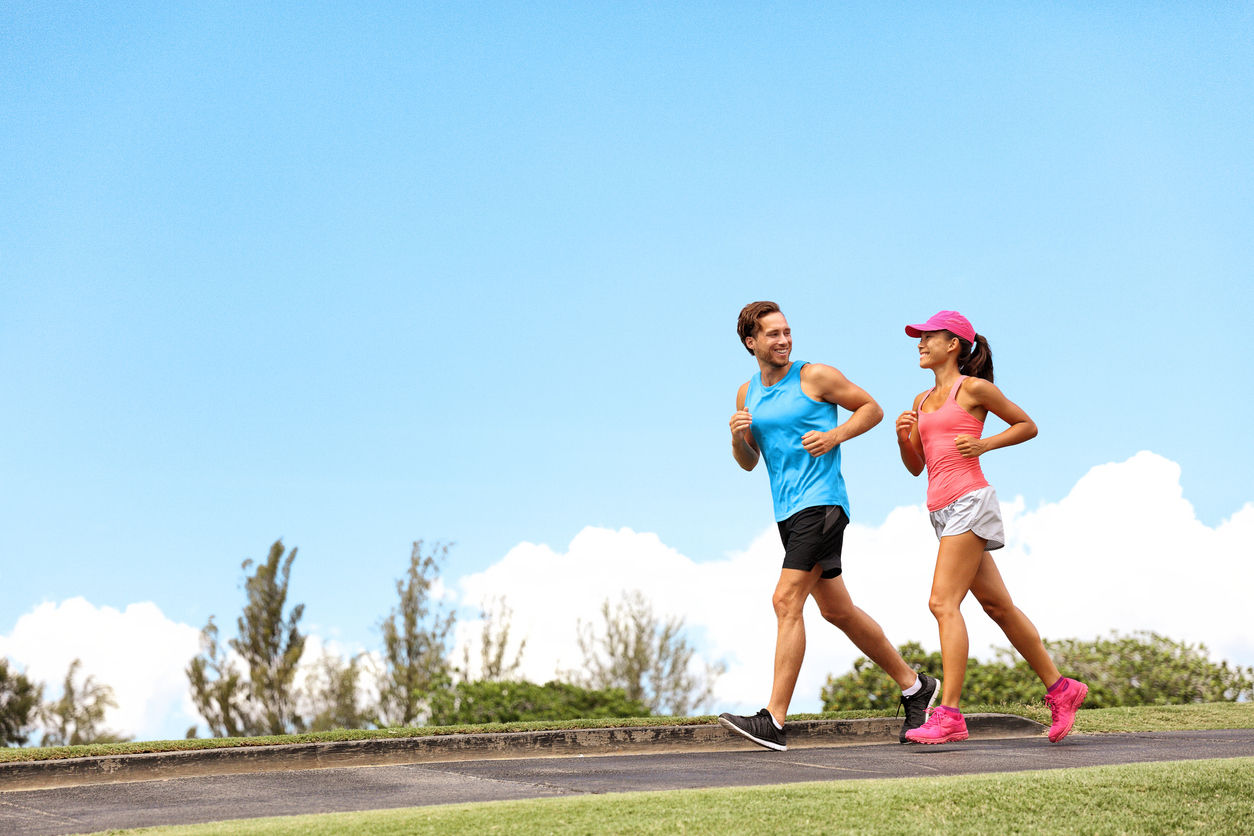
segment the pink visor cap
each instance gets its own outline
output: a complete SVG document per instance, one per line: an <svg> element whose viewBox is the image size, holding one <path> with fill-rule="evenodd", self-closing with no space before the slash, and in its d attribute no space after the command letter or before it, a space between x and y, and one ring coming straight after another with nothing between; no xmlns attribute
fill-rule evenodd
<svg viewBox="0 0 1254 836"><path fill-rule="evenodd" d="M905 326L905 333L911 337L920 337L923 332L947 330L967 341L974 343L976 334L973 327L965 317L956 311L940 311L922 324Z"/></svg>

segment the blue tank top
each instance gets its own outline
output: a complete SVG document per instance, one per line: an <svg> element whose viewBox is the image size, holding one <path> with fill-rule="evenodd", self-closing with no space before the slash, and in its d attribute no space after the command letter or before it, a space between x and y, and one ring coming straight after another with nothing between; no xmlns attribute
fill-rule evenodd
<svg viewBox="0 0 1254 836"><path fill-rule="evenodd" d="M849 519L849 504L845 485L840 468L840 446L819 457L812 457L802 446L802 436L810 430L827 431L837 427L837 408L834 404L813 400L802 391L800 380L801 368L807 363L794 361L786 376L771 387L762 386L760 373L750 380L745 405L752 417L751 429L767 467L772 491L776 521L782 521L809 507L839 505Z"/></svg>

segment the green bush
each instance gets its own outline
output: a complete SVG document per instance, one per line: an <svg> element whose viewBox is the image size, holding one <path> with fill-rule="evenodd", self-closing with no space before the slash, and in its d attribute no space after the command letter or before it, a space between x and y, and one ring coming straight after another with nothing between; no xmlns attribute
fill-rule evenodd
<svg viewBox="0 0 1254 836"><path fill-rule="evenodd" d="M650 716L648 708L639 701L628 699L623 689L590 690L564 682L552 681L544 685L523 681L460 683L434 702L428 725L483 724L538 720L563 720Z"/></svg>
<svg viewBox="0 0 1254 836"><path fill-rule="evenodd" d="M1062 674L1084 681L1090 689L1085 708L1235 701L1254 697L1254 669L1210 661L1205 645L1190 645L1150 632L1141 631L1087 641L1071 639L1044 642ZM1045 686L1023 659L1009 647L994 649L994 659L988 663L970 658L962 695L965 703L1031 703L1044 698ZM848 710L895 710L901 694L896 682L865 657L859 657L850 672L837 677L829 676L820 694L825 711ZM918 642L908 642L898 648L905 661L916 670L943 679L940 652L927 653Z"/></svg>

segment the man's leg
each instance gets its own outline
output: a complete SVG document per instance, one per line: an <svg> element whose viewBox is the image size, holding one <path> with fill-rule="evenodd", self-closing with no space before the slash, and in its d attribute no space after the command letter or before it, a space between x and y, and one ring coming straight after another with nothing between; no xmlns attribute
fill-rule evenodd
<svg viewBox="0 0 1254 836"><path fill-rule="evenodd" d="M805 602L821 578L822 568L817 566L809 572L783 568L772 600L777 618L777 640L775 653L773 685L768 709L779 725L783 725L804 657L806 644L803 611Z"/></svg>
<svg viewBox="0 0 1254 836"><path fill-rule="evenodd" d="M906 664L896 649L889 641L878 623L853 603L841 576L828 579L820 579L814 586L811 592L819 606L820 612L826 620L842 630L855 646L896 681L903 691L913 686L918 678L916 672Z"/></svg>

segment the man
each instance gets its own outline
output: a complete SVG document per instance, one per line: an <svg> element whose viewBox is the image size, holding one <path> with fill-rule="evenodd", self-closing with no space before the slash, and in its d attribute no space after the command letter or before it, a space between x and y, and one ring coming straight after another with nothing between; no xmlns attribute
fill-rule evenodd
<svg viewBox="0 0 1254 836"><path fill-rule="evenodd" d="M773 598L777 627L773 685L768 706L750 717L722 713L719 724L759 744L778 751L786 751L785 718L805 653L804 603L813 596L823 617L838 628L903 689L902 703L906 716L899 739L905 744L905 731L922 726L938 691L936 679L910 669L873 619L853 604L841 575L841 554L849 504L840 467L840 444L873 428L883 417L882 410L872 397L831 366L791 361L792 337L788 323L776 304L764 301L748 304L740 313L737 329L743 345L758 361L759 374L739 388L736 412L730 420L733 457L744 470L751 470L765 457L774 501L774 510L786 554ZM837 406L852 414L838 425Z"/></svg>

